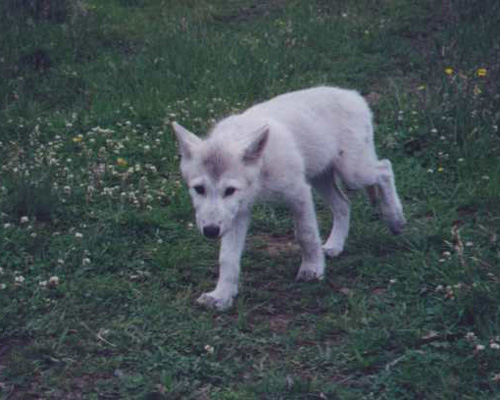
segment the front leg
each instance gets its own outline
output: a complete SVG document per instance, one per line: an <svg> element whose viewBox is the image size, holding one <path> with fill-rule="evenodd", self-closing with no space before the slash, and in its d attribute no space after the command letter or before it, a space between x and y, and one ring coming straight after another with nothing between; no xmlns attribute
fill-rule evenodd
<svg viewBox="0 0 500 400"><path fill-rule="evenodd" d="M238 285L240 269L240 261L243 250L249 223L250 216L249 212L239 213L235 220L233 227L222 236L219 260L219 278L216 287L213 291L202 294L197 301L198 303L220 311L228 309L232 304L238 292Z"/></svg>

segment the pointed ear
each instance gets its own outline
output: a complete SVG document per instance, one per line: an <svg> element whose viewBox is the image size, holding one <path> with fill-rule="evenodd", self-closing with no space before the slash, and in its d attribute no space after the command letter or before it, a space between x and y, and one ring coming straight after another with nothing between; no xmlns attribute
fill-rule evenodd
<svg viewBox="0 0 500 400"><path fill-rule="evenodd" d="M172 127L176 135L179 144L181 156L186 159L192 158L192 153L195 147L203 141L200 138L179 124L173 121Z"/></svg>
<svg viewBox="0 0 500 400"><path fill-rule="evenodd" d="M250 135L251 139L249 144L244 151L243 156L243 162L246 164L252 164L256 162L262 155L268 141L269 133L269 125L265 125Z"/></svg>

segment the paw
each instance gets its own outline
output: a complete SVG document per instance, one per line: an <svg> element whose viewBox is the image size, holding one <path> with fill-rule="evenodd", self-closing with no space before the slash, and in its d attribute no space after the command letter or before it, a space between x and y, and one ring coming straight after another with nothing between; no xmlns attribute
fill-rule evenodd
<svg viewBox="0 0 500 400"><path fill-rule="evenodd" d="M232 306L233 300L233 296L228 296L224 297L216 295L213 291L208 293L204 293L197 299L197 303L212 309L215 309L219 311L223 311L228 309Z"/></svg>
<svg viewBox="0 0 500 400"><path fill-rule="evenodd" d="M324 268L307 266L301 266L296 277L297 282L298 281L303 281L322 280L324 277Z"/></svg>
<svg viewBox="0 0 500 400"><path fill-rule="evenodd" d="M407 221L403 218L397 218L399 219L394 219L387 222L390 232L395 235L400 235L403 231L404 227L407 223Z"/></svg>
<svg viewBox="0 0 500 400"><path fill-rule="evenodd" d="M327 257L332 258L337 256L341 254L343 250L343 246L333 245L326 244L322 246L323 250L323 251Z"/></svg>

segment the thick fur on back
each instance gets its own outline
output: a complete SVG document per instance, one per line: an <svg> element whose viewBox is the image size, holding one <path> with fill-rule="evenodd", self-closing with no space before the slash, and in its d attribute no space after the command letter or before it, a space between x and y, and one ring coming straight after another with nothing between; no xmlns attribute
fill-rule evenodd
<svg viewBox="0 0 500 400"><path fill-rule="evenodd" d="M341 170L346 157L353 163L362 163L366 160L371 161L376 157L373 144L372 115L365 101L357 92L343 89L327 87L318 87L281 95L271 100L254 106L243 113L225 119L216 125L210 135L208 140L216 146L227 149L233 142L236 148L239 142L249 133L267 124L270 128L269 142L264 153L262 176L266 181L274 178L283 179L286 171L289 176L304 175L308 180L321 174L332 165L337 165Z"/></svg>

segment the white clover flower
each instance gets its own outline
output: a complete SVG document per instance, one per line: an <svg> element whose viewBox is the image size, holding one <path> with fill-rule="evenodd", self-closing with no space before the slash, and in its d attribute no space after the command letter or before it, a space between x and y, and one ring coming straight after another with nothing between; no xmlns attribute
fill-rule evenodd
<svg viewBox="0 0 500 400"><path fill-rule="evenodd" d="M466 336L465 334L465 339L469 341L472 341L476 339L476 334L473 332L467 332Z"/></svg>
<svg viewBox="0 0 500 400"><path fill-rule="evenodd" d="M207 351L207 353L212 354L214 353L214 347L210 345L209 346L208 344L204 346L205 351Z"/></svg>
<svg viewBox="0 0 500 400"><path fill-rule="evenodd" d="M44 288L47 287L47 281L45 280L46 281L41 281L39 282L39 286Z"/></svg>
<svg viewBox="0 0 500 400"><path fill-rule="evenodd" d="M22 216L20 219L20 223L23 224L28 223L29 221L29 217L25 216Z"/></svg>
<svg viewBox="0 0 500 400"><path fill-rule="evenodd" d="M490 343L490 348L496 350L500 350L500 344L496 343L497 342L494 342Z"/></svg>
<svg viewBox="0 0 500 400"><path fill-rule="evenodd" d="M0 290L3 290L7 288L7 285L5 283L1 283L0 286Z"/></svg>
<svg viewBox="0 0 500 400"><path fill-rule="evenodd" d="M90 265L91 261L90 258L86 257L82 259L82 264L83 266Z"/></svg>
<svg viewBox="0 0 500 400"><path fill-rule="evenodd" d="M83 238L83 234L79 232L76 232L75 235L75 237L79 239Z"/></svg>
<svg viewBox="0 0 500 400"><path fill-rule="evenodd" d="M479 352L479 351L483 351L485 350L485 346L481 344L477 344L475 347L475 350Z"/></svg>
<svg viewBox="0 0 500 400"><path fill-rule="evenodd" d="M25 281L25 277L21 275L17 276L16 276L14 280L15 280L16 283L20 283L19 284L24 282Z"/></svg>
<svg viewBox="0 0 500 400"><path fill-rule="evenodd" d="M58 285L60 281L59 278L60 277L54 276L50 277L47 283L49 287L50 286L54 287Z"/></svg>

